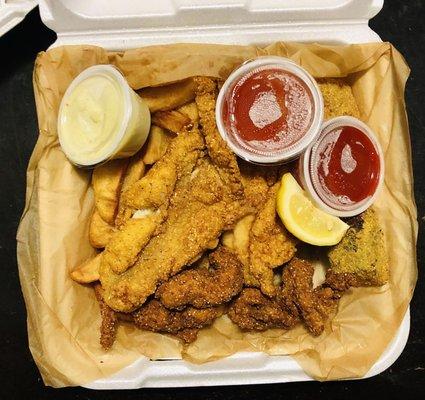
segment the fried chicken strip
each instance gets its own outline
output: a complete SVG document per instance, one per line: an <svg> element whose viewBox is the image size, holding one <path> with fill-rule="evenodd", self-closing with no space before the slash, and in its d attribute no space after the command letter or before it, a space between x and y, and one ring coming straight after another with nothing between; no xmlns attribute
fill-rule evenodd
<svg viewBox="0 0 425 400"><path fill-rule="evenodd" d="M134 324L140 329L156 332L175 334L187 343L195 340L199 329L211 324L215 319L223 314L223 309L220 307L216 307L201 309L190 307L186 308L182 311L170 310L163 306L160 301L154 299L150 301L137 310L132 313Z"/></svg>
<svg viewBox="0 0 425 400"><path fill-rule="evenodd" d="M195 77L196 91L196 95L195 99L199 112L199 117L203 135L204 135L209 154L214 164L218 167L219 173L225 185L228 185L232 194L236 198L243 198L244 192L239 169L236 158L233 152L229 149L227 145L220 135L216 124L215 113L216 100L218 92L216 83L213 79L205 77Z"/></svg>
<svg viewBox="0 0 425 400"><path fill-rule="evenodd" d="M243 281L242 268L241 264L235 254L223 247L221 247L209 255L209 261L210 269L200 268L185 271L173 277L158 288L154 296L166 307L173 309L179 309L185 306L190 305L199 308L205 308L222 304L229 301L242 290Z"/></svg>

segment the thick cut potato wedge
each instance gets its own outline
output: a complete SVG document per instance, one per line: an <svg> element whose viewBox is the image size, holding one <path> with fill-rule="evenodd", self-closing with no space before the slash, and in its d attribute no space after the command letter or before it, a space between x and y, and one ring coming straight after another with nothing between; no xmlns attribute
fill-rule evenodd
<svg viewBox="0 0 425 400"><path fill-rule="evenodd" d="M190 119L194 124L198 122L199 118L199 114L197 106L195 102L190 102L192 103L185 104L176 110L183 114L190 118Z"/></svg>
<svg viewBox="0 0 425 400"><path fill-rule="evenodd" d="M113 225L118 205L122 182L128 165L128 160L118 159L120 160L113 160L105 164L95 168L93 172L92 180L95 198L95 205L102 219L111 225Z"/></svg>
<svg viewBox="0 0 425 400"><path fill-rule="evenodd" d="M163 86L143 88L137 93L146 101L151 112L152 113L159 111L165 111L174 109L182 105L192 101L195 97L195 85L193 79L190 78L171 84Z"/></svg>
<svg viewBox="0 0 425 400"><path fill-rule="evenodd" d="M129 187L143 177L145 170L145 164L143 160L143 153L140 151L131 158L122 183L121 194Z"/></svg>
<svg viewBox="0 0 425 400"><path fill-rule="evenodd" d="M183 131L184 128L192 123L191 119L186 115L180 112L175 110L169 111L159 111L152 115L152 124L156 125L162 128L170 131L174 133L178 134Z"/></svg>
<svg viewBox="0 0 425 400"><path fill-rule="evenodd" d="M113 234L114 230L113 226L104 221L100 215L95 207L90 224L89 231L89 240L91 245L96 248L104 248L109 242Z"/></svg>
<svg viewBox="0 0 425 400"><path fill-rule="evenodd" d="M102 254L101 252L94 257L86 261L70 273L71 278L75 281L81 283L85 283L83 284L94 282L99 280L99 270L101 262Z"/></svg>
<svg viewBox="0 0 425 400"><path fill-rule="evenodd" d="M148 139L144 149L143 160L144 163L149 165L154 163L160 159L165 153L167 149L169 144L173 138L174 135L157 126L152 125Z"/></svg>

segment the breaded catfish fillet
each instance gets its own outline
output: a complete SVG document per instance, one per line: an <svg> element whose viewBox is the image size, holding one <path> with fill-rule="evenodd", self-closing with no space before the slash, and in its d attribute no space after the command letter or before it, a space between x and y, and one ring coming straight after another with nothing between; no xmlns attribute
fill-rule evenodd
<svg viewBox="0 0 425 400"><path fill-rule="evenodd" d="M160 301L154 299L148 302L139 309L132 313L134 323L138 328L155 332L168 333L174 334L186 342L191 342L195 340L199 329L211 324L215 319L223 314L223 308L219 307L200 309L189 307L181 311L170 310L163 306Z"/></svg>
<svg viewBox="0 0 425 400"><path fill-rule="evenodd" d="M214 163L218 168L219 174L225 185L229 186L231 194L237 198L243 198L244 192L239 169L235 155L229 148L220 135L216 124L215 113L216 100L218 92L216 82L212 79L205 77L195 77L196 91L196 95L195 99L199 112L199 116L209 155Z"/></svg>
<svg viewBox="0 0 425 400"><path fill-rule="evenodd" d="M273 269L289 261L294 255L296 250L295 245L295 240L287 231L280 220L276 212L276 194L280 184L276 183L269 191L267 201L257 214L251 228L250 235L249 249L250 263L249 269L252 276L259 282L261 291L268 296L272 296L276 294L276 288L273 282Z"/></svg>
<svg viewBox="0 0 425 400"><path fill-rule="evenodd" d="M384 240L383 233L380 227L378 219L373 209L370 208L358 216L352 218L349 222L351 226L339 244L334 247L329 251L328 255L333 274L351 274L355 276L357 281L357 286L378 286L383 285L389 280L389 271L388 260Z"/></svg>
<svg viewBox="0 0 425 400"><path fill-rule="evenodd" d="M243 281L242 266L235 254L223 247L221 247L209 255L209 263L210 269L202 268L191 269L180 273L161 285L156 291L155 296L165 307L173 309L179 309L185 306L190 305L199 308L205 308L222 304L229 301L242 290Z"/></svg>
<svg viewBox="0 0 425 400"><path fill-rule="evenodd" d="M207 159L203 159L193 173L178 181L170 201L170 205L167 212L168 216L159 229L159 233L153 237L139 255L138 259L132 268L120 274L116 274L108 263L101 263L100 278L106 293L105 301L113 308L119 311L128 312L134 310L145 302L147 297L155 291L158 284L165 281L186 266L197 260L202 254L204 250L210 247L212 242L218 239L222 231L233 226L235 222L245 215L247 211L238 201L232 199L228 189L223 183L215 168Z"/></svg>
<svg viewBox="0 0 425 400"><path fill-rule="evenodd" d="M111 348L115 340L118 323L118 317L117 313L113 310L104 302L103 297L104 293L102 288L100 284L96 284L94 287L96 298L99 304L101 315L100 338L100 343L105 350L107 350Z"/></svg>

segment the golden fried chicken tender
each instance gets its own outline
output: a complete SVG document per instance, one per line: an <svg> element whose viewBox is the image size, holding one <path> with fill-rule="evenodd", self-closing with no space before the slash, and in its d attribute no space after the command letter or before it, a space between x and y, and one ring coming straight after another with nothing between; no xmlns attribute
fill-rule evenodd
<svg viewBox="0 0 425 400"><path fill-rule="evenodd" d="M94 282L99 280L99 272L102 255L101 252L94 257L86 261L70 273L71 278L75 281L84 284Z"/></svg>
<svg viewBox="0 0 425 400"><path fill-rule="evenodd" d="M277 287L274 284L274 276L273 269L287 262L294 256L296 249L295 244L295 240L287 231L280 220L276 212L276 194L279 188L280 183L276 183L269 191L269 197L263 208L257 214L250 230L249 252L250 260L250 274L259 282L261 291L268 296L275 296Z"/></svg>
<svg viewBox="0 0 425 400"><path fill-rule="evenodd" d="M95 201L95 206L101 218L112 226L114 223L118 205L122 182L128 165L128 160L119 159L110 161L95 168L93 172L92 179Z"/></svg>
<svg viewBox="0 0 425 400"><path fill-rule="evenodd" d="M360 113L350 85L346 83L345 79L339 78L323 78L318 80L319 87L322 93L324 101L325 119L333 118L338 116L347 115L359 118Z"/></svg>
<svg viewBox="0 0 425 400"><path fill-rule="evenodd" d="M226 185L228 185L232 194L236 198L242 198L244 194L240 171L237 163L235 154L230 149L220 135L216 124L215 115L216 98L218 93L216 82L212 79L204 77L195 77L196 89L196 95L195 99L199 112L199 118L209 155L214 163L217 167L221 178Z"/></svg>
<svg viewBox="0 0 425 400"><path fill-rule="evenodd" d="M174 109L192 101L195 96L195 84L193 78L187 79L163 86L151 87L144 88L138 91L139 96L146 101L150 111L152 113L159 111L166 111Z"/></svg>
<svg viewBox="0 0 425 400"><path fill-rule="evenodd" d="M223 247L222 246L208 256L210 269L200 268L188 270L180 273L161 285L156 291L155 296L165 307L173 309L180 309L185 306L189 305L199 308L205 308L220 305L229 301L242 290L243 283L242 266L235 254Z"/></svg>
<svg viewBox="0 0 425 400"><path fill-rule="evenodd" d="M140 329L156 332L175 334L186 342L190 342L195 340L199 329L209 325L218 317L222 315L224 310L220 307L216 307L200 309L192 307L188 307L180 311L174 310L170 310L163 306L161 302L155 299L148 302L139 309L132 313L134 324Z"/></svg>
<svg viewBox="0 0 425 400"><path fill-rule="evenodd" d="M334 274L351 274L355 276L358 284L355 286L381 286L388 282L389 276L389 266L383 233L376 214L371 207L363 213L353 218L349 221L350 227L339 244L332 248L328 253L331 269Z"/></svg>
<svg viewBox="0 0 425 400"><path fill-rule="evenodd" d="M95 248L102 248L106 247L114 233L114 227L103 220L99 213L95 207L90 223L89 230L89 240L91 245Z"/></svg>

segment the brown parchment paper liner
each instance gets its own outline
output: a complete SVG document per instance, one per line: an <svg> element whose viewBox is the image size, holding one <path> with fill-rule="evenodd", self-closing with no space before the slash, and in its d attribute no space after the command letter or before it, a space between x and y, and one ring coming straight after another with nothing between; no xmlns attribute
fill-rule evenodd
<svg viewBox="0 0 425 400"><path fill-rule="evenodd" d="M388 43L341 46L327 46L314 44L276 43L266 48L214 45L176 45L148 47L119 53L109 53L100 48L89 46L60 47L38 55L34 72L34 84L40 134L28 166L26 204L17 235L20 280L27 307L29 346L46 384L56 387L83 384L114 373L144 355L153 359L181 356L191 362L200 363L227 356L241 350L264 351L272 355L291 354L308 374L320 380L363 376L379 357L397 331L413 293L417 275L415 243L417 235L416 209L413 196L410 146L404 101L404 88L409 70L400 54ZM224 316L211 327L201 332L197 341L184 350L176 339L163 335L140 331L129 325L121 325L114 348L107 353L102 350L98 341L100 317L92 289L75 283L69 277L68 272L94 253L88 241L88 221L93 204L93 194L90 185L90 172L73 167L66 159L58 144L56 127L57 115L61 98L72 79L85 68L98 63L111 63L120 68L133 88L162 84L197 75L204 75L225 78L233 68L245 60L264 54L287 56L299 63L316 77L349 77L363 119L375 130L383 147L386 163L385 186L375 205L384 228L391 267L391 281L386 287L352 289L340 302L338 313L320 337L314 339L300 326L288 332L273 330L263 333L242 333ZM147 359L144 368L150 367Z"/></svg>

